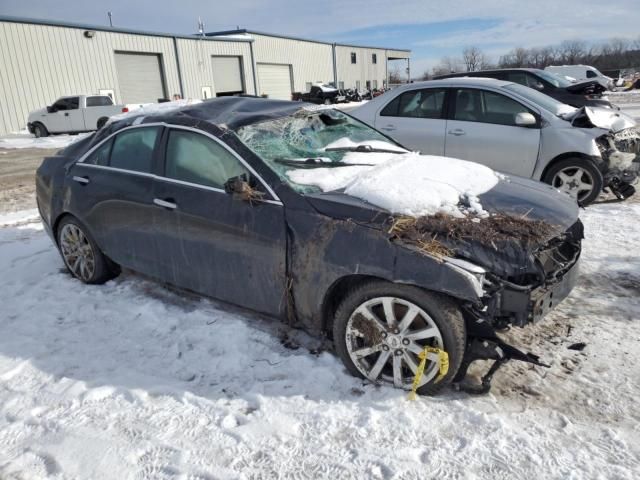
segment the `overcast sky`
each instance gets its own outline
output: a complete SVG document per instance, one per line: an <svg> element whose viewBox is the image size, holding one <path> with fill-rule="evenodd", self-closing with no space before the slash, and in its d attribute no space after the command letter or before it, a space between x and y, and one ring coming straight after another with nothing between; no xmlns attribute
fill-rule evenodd
<svg viewBox="0 0 640 480"><path fill-rule="evenodd" d="M202 17L207 31L226 30L238 27L323 40L412 49L412 72L419 74L435 65L443 55L459 55L465 45L479 46L495 60L502 54L517 46L529 47L556 44L567 39L582 39L595 42L615 37L640 38L640 0L521 0L515 1L493 0L406 0L394 2L389 0L325 0L321 1L279 0L236 0L229 2L214 0L0 0L0 15L6 15L107 25L107 9L113 12L114 26L177 33L192 33L196 31L198 16Z"/></svg>

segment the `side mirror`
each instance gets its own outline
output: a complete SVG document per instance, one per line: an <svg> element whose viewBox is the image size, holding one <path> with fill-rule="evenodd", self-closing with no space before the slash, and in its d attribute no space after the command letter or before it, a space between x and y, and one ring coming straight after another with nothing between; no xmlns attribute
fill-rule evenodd
<svg viewBox="0 0 640 480"><path fill-rule="evenodd" d="M236 176L229 179L225 182L224 187L226 193L236 196L242 200L251 203L263 201L264 193L254 188L250 183L247 174L241 174L243 175Z"/></svg>
<svg viewBox="0 0 640 480"><path fill-rule="evenodd" d="M53 105L45 107L47 108L47 112L50 113L55 113L57 111L55 107Z"/></svg>
<svg viewBox="0 0 640 480"><path fill-rule="evenodd" d="M544 85L540 82L536 82L538 83L533 84L533 88L537 90L542 91L544 89Z"/></svg>
<svg viewBox="0 0 640 480"><path fill-rule="evenodd" d="M530 112L521 112L516 114L515 119L515 123L517 126L526 127L534 126L538 123L536 119Z"/></svg>

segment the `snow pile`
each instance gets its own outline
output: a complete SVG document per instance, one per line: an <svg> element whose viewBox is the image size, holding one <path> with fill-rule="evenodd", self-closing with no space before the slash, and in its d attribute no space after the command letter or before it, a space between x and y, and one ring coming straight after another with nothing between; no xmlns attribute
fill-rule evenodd
<svg viewBox="0 0 640 480"><path fill-rule="evenodd" d="M7 136L0 137L0 149L24 149L28 148L51 149L62 149L90 134L91 133L82 133L74 135L65 134L46 137L37 138L26 130L21 131Z"/></svg>
<svg viewBox="0 0 640 480"><path fill-rule="evenodd" d="M356 197L396 214L418 217L438 213L444 213L459 217L463 216L468 212L481 216L486 215L477 196L486 192L497 184L501 177L488 167L476 163L438 156L424 156L417 153L394 154L390 153L366 153L350 152L342 159L346 163L353 163L353 166L334 167L291 170L287 172L288 177L295 183L315 186L324 191L343 189L346 194ZM382 148L399 148L384 142L365 142L373 147ZM339 146L354 146L341 141Z"/></svg>
<svg viewBox="0 0 640 480"><path fill-rule="evenodd" d="M640 316L638 239L640 235L640 204L631 202L595 205L582 212L586 232L579 283L568 298L541 323L509 332L513 343L542 356L549 369L511 361L495 375L491 394L476 397L448 389L440 396L408 402L404 392L350 377L332 352L314 353L320 342L259 315L174 292L129 272L102 286L85 286L64 272L62 260L39 223L0 228L0 450L0 478L120 479L137 478L226 478L403 479L427 477L516 480L616 479L637 480L640 476L640 411L636 405L640 394L639 329ZM567 348L578 341L587 343L582 351Z"/></svg>
<svg viewBox="0 0 640 480"><path fill-rule="evenodd" d="M142 104L137 108L133 109L128 112L121 113L110 117L109 122L115 122L126 118L143 115L147 116L152 115L159 115L166 114L183 107L195 104L202 103L202 100L196 99L184 99L167 102Z"/></svg>

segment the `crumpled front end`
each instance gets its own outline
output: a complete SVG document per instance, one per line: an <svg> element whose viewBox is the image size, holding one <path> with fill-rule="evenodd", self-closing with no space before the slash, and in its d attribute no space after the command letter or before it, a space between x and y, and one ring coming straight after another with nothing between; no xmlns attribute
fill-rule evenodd
<svg viewBox="0 0 640 480"><path fill-rule="evenodd" d="M597 138L596 143L603 159L607 164L607 169L604 173L605 184L618 198L623 199L630 197L636 192L633 185L637 183L640 172L640 127L632 127L615 132L610 132Z"/></svg>

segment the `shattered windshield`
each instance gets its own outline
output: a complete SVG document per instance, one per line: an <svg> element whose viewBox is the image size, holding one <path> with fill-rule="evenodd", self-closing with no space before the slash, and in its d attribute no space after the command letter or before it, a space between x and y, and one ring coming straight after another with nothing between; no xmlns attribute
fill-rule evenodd
<svg viewBox="0 0 640 480"><path fill-rule="evenodd" d="M406 150L400 147L369 126L337 110L331 109L301 110L294 115L244 126L237 128L235 132L242 142L261 158L279 177L299 192L319 192L319 187L293 182L291 173L298 170L307 170L313 168L342 168L350 169L356 166L368 165L367 158L373 158L377 154L387 154L406 153ZM357 161L352 160L354 151L358 153Z"/></svg>

